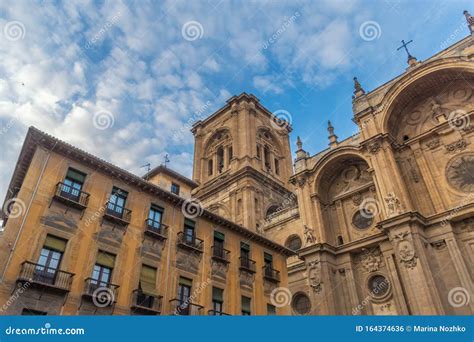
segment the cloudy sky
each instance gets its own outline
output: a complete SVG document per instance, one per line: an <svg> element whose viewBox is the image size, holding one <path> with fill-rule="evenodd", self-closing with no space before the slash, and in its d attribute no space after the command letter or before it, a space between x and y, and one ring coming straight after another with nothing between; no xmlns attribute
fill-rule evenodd
<svg viewBox="0 0 474 342"><path fill-rule="evenodd" d="M300 134L306 150L313 154L327 146L326 121L331 118L340 140L357 132L351 120L352 77L357 75L365 90L371 90L403 72L406 66L406 54L396 49L402 39L415 41L410 45L411 54L422 60L469 34L462 11L474 12L472 0L406 1L392 0L236 1L69 1L1 1L0 8L0 134L2 140L0 198L4 195L28 127L32 125L137 174L145 173L140 167L148 162L154 167L162 162L165 154L169 154L171 167L189 176L192 168L193 138L188 129L196 118L205 117L225 104L225 100L244 91L255 94L270 111L284 110L290 113L294 130L291 139L292 146Z"/></svg>

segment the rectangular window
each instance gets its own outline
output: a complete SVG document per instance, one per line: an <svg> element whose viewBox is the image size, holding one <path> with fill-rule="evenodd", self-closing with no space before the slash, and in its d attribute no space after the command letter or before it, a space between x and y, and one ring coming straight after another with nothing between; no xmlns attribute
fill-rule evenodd
<svg viewBox="0 0 474 342"><path fill-rule="evenodd" d="M122 217L125 207L125 205L128 194L127 192L123 190L116 187L113 187L111 195L108 203L107 210L109 214L119 217Z"/></svg>
<svg viewBox="0 0 474 342"><path fill-rule="evenodd" d="M86 175L83 173L71 168L69 168L65 178L61 187L61 196L77 202L79 201L80 197L80 192L82 189L85 179Z"/></svg>
<svg viewBox="0 0 474 342"><path fill-rule="evenodd" d="M152 205L150 208L147 222L148 226L154 229L159 230L160 230L161 226L162 219L163 213L163 208L156 206Z"/></svg>
<svg viewBox="0 0 474 342"><path fill-rule="evenodd" d="M213 287L212 289L212 293L213 309L216 315L218 315L223 312L223 290L219 288Z"/></svg>
<svg viewBox="0 0 474 342"><path fill-rule="evenodd" d="M208 176L212 176L213 172L213 161L214 160L210 159L208 161Z"/></svg>
<svg viewBox="0 0 474 342"><path fill-rule="evenodd" d="M187 219L185 219L184 226L184 234L185 242L192 244L194 244L195 240L195 222L191 220Z"/></svg>
<svg viewBox="0 0 474 342"><path fill-rule="evenodd" d="M250 247L247 243L241 242L240 246L240 250L241 258L243 264L241 265L246 266L245 263L246 261L247 265L249 263L250 255ZM247 266L248 267L248 265Z"/></svg>
<svg viewBox="0 0 474 342"><path fill-rule="evenodd" d="M267 304L267 315L276 315L276 308L275 306L271 304Z"/></svg>
<svg viewBox="0 0 474 342"><path fill-rule="evenodd" d="M65 250L67 241L63 239L50 235L47 235L33 274L33 280L49 284L54 284L56 277L57 271L59 267L63 254Z"/></svg>
<svg viewBox="0 0 474 342"><path fill-rule="evenodd" d="M101 251L98 252L96 263L94 266L91 278L90 284L90 288L89 290L93 292L96 288L103 287L108 287L110 284L112 272L115 262L115 255L114 255Z"/></svg>
<svg viewBox="0 0 474 342"><path fill-rule="evenodd" d="M180 191L180 186L178 184L174 183L172 183L171 186L171 192L176 195L179 195Z"/></svg>
<svg viewBox="0 0 474 342"><path fill-rule="evenodd" d="M251 315L251 298L244 296L242 296L241 299L241 311L242 315Z"/></svg>
<svg viewBox="0 0 474 342"><path fill-rule="evenodd" d="M179 300L178 308L177 312L181 315L188 315L190 314L190 310L189 308L191 292L192 284L192 280L184 277L180 277L179 281L178 292L178 302Z"/></svg>
<svg viewBox="0 0 474 342"><path fill-rule="evenodd" d="M274 160L275 168L275 172L278 176L280 173L279 164L279 160L275 158Z"/></svg>
<svg viewBox="0 0 474 342"><path fill-rule="evenodd" d="M23 308L21 315L47 315L47 312L41 311L36 310L27 308Z"/></svg>
<svg viewBox="0 0 474 342"><path fill-rule="evenodd" d="M223 258L225 257L224 252L224 242L225 236L223 233L216 231L214 231L214 247L213 251L214 255L215 256Z"/></svg>
<svg viewBox="0 0 474 342"><path fill-rule="evenodd" d="M271 254L265 253L264 254L265 273L265 275L272 277L273 275L273 259Z"/></svg>

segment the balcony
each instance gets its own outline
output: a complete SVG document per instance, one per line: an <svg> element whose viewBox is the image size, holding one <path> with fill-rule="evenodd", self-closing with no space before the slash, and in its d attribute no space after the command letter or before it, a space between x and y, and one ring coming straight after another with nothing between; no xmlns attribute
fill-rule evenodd
<svg viewBox="0 0 474 342"><path fill-rule="evenodd" d="M132 292L132 304L131 308L133 313L139 314L154 315L158 315L161 313L162 303L162 296L152 295L143 293L142 290L137 289Z"/></svg>
<svg viewBox="0 0 474 342"><path fill-rule="evenodd" d="M226 264L230 262L229 260L230 252L229 250L225 249L221 246L212 246L212 258L217 261L219 262L226 263Z"/></svg>
<svg viewBox="0 0 474 342"><path fill-rule="evenodd" d="M54 199L66 205L80 210L84 210L87 206L89 198L89 194L73 187L64 183L60 182L56 184L55 192L53 198Z"/></svg>
<svg viewBox="0 0 474 342"><path fill-rule="evenodd" d="M95 305L101 307L112 306L116 301L119 286L108 282L104 282L96 280L97 279L87 278L85 281L85 285L84 290L82 296L89 299L93 300Z"/></svg>
<svg viewBox="0 0 474 342"><path fill-rule="evenodd" d="M167 239L168 233L168 226L157 221L155 221L151 219L147 219L145 222L145 234L148 234L147 235L158 239L163 240Z"/></svg>
<svg viewBox="0 0 474 342"><path fill-rule="evenodd" d="M239 269L251 273L256 273L256 262L253 260L247 257L239 257L240 263Z"/></svg>
<svg viewBox="0 0 474 342"><path fill-rule="evenodd" d="M231 316L230 314L220 311L212 310L208 310L208 315L213 316Z"/></svg>
<svg viewBox="0 0 474 342"><path fill-rule="evenodd" d="M193 235L188 235L183 232L178 232L177 239L178 237L177 241L178 245L182 247L191 249L201 253L203 252L203 240L202 240L198 238Z"/></svg>
<svg viewBox="0 0 474 342"><path fill-rule="evenodd" d="M105 210L103 218L111 222L118 224L122 226L126 226L130 223L131 217L131 213L132 211L124 207L118 205L109 201L105 205Z"/></svg>
<svg viewBox="0 0 474 342"><path fill-rule="evenodd" d="M24 282L42 288L64 293L69 292L72 284L73 273L62 271L26 261L24 261L21 265L20 273L17 279L17 283Z"/></svg>
<svg viewBox="0 0 474 342"><path fill-rule="evenodd" d="M263 267L263 275L266 280L273 282L280 282L280 272L274 269L270 266L267 265Z"/></svg>
<svg viewBox="0 0 474 342"><path fill-rule="evenodd" d="M171 309L171 313L174 315L189 315L193 316L198 315L202 315L202 310L204 307L200 305L194 303L188 302L183 301L179 299L172 299L171 301L170 299Z"/></svg>

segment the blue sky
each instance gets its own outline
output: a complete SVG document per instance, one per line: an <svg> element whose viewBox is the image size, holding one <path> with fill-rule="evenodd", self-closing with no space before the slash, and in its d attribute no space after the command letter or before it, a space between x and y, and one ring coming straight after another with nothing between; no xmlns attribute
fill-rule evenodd
<svg viewBox="0 0 474 342"><path fill-rule="evenodd" d="M358 132L352 121L351 98L353 90L352 76L357 76L365 89L369 91L406 71L406 53L396 50L402 39L415 41L408 48L421 61L468 35L463 10L474 12L473 1L450 0L428 1L349 1L213 1L74 1L56 2L39 1L1 1L0 8L0 132L2 142L0 196L5 193L28 126L32 125L137 174L145 173L139 166L149 163L154 167L162 162L165 154L170 154L170 166L190 177L192 168L193 138L188 128L197 118L205 117L223 105L230 96L246 92L255 94L270 111L284 110L290 113L293 127L291 142L293 149L298 135L302 138L306 150L313 154L327 147L326 123L330 118L340 139Z"/></svg>

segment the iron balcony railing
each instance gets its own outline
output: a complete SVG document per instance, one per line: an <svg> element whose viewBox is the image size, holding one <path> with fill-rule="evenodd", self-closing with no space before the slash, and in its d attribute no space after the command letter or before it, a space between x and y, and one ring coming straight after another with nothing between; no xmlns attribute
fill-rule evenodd
<svg viewBox="0 0 474 342"><path fill-rule="evenodd" d="M226 249L221 246L212 246L212 255L213 259L227 263L229 263L229 261L230 251Z"/></svg>
<svg viewBox="0 0 474 342"><path fill-rule="evenodd" d="M143 312L144 311L151 312L157 314L161 313L162 303L162 296L147 294L140 290L141 289L137 289L132 292L132 311L139 311Z"/></svg>
<svg viewBox="0 0 474 342"><path fill-rule="evenodd" d="M278 282L280 281L280 273L279 271L274 269L270 266L269 265L265 265L264 267L263 265L263 274L265 278L271 281Z"/></svg>
<svg viewBox="0 0 474 342"><path fill-rule="evenodd" d="M187 247L190 247L197 250L201 252L203 251L203 240L202 240L198 238L194 235L186 234L183 232L178 232L177 236L178 240L177 240L179 245Z"/></svg>
<svg viewBox="0 0 474 342"><path fill-rule="evenodd" d="M172 299L171 301L170 299L171 309L171 313L175 315L192 315L190 316L198 315L202 315L202 311L204 307L198 304L193 303L186 301L185 301L178 299Z"/></svg>
<svg viewBox="0 0 474 342"><path fill-rule="evenodd" d="M19 273L18 281L29 282L33 284L40 285L53 288L64 291L69 291L71 287L72 281L74 274L69 272L62 271L54 268L48 267L38 264L33 263L28 261L24 261L21 265L20 275Z"/></svg>
<svg viewBox="0 0 474 342"><path fill-rule="evenodd" d="M145 231L148 235L156 237L162 239L166 239L168 235L168 226L160 222L151 219L147 219L145 222Z"/></svg>
<svg viewBox="0 0 474 342"><path fill-rule="evenodd" d="M220 311L214 310L208 310L208 315L213 316L231 316L230 314Z"/></svg>
<svg viewBox="0 0 474 342"><path fill-rule="evenodd" d="M86 208L89 200L90 194L89 194L62 182L57 182L54 197L65 204L74 206L82 209Z"/></svg>
<svg viewBox="0 0 474 342"><path fill-rule="evenodd" d="M253 260L247 257L240 257L239 260L240 260L240 264L239 268L248 272L255 273L256 271L256 262Z"/></svg>
<svg viewBox="0 0 474 342"><path fill-rule="evenodd" d="M130 223L132 210L123 207L109 201L105 204L105 209L104 218L120 224L127 225Z"/></svg>
<svg viewBox="0 0 474 342"><path fill-rule="evenodd" d="M85 281L83 296L88 297L95 298L97 303L104 306L109 306L115 303L117 298L118 290L119 286L118 285L107 282L100 281L92 278L86 278Z"/></svg>

